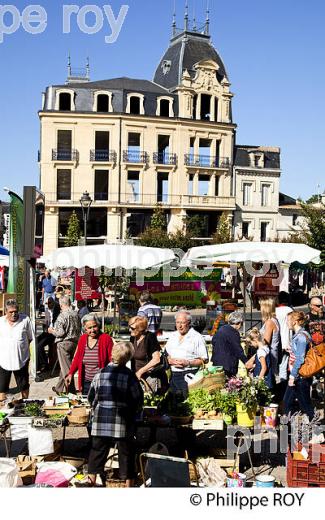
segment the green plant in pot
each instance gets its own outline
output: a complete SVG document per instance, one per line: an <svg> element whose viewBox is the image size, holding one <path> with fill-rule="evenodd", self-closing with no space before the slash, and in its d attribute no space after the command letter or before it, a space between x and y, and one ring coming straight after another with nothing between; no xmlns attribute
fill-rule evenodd
<svg viewBox="0 0 325 520"><path fill-rule="evenodd" d="M223 415L224 422L229 425L231 424L236 416L236 405L238 401L238 395L234 392L230 392L225 389L220 391L219 408Z"/></svg>

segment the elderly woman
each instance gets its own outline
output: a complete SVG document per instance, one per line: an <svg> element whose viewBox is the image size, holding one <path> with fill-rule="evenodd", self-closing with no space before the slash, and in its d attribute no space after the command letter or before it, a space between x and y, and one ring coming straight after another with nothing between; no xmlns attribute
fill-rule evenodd
<svg viewBox="0 0 325 520"><path fill-rule="evenodd" d="M74 374L78 371L78 391L85 395L88 394L91 382L98 371L106 366L110 362L113 343L112 338L107 334L101 332L100 327L100 323L96 314L89 314L83 317L82 322L85 332L80 338L77 347L69 372L65 379L66 386L69 387Z"/></svg>
<svg viewBox="0 0 325 520"><path fill-rule="evenodd" d="M161 386L157 377L150 377L150 371L160 363L160 347L155 333L148 331L148 321L145 317L139 316L134 316L129 321L130 340L134 347L134 354L132 362L132 368L135 372L137 377L146 379L152 390L156 391Z"/></svg>
<svg viewBox="0 0 325 520"><path fill-rule="evenodd" d="M212 362L214 366L223 366L226 377L235 377L238 371L239 360L243 362L248 368L248 360L241 345L240 336L239 332L243 323L243 312L235 311L228 316L228 323L220 328L212 338L213 351L212 352Z"/></svg>
<svg viewBox="0 0 325 520"><path fill-rule="evenodd" d="M91 448L88 461L89 484L94 486L96 479L96 474L103 475L105 465L110 448L118 443L120 479L126 481L126 487L132 487L136 476L135 465L134 430L136 415L143 405L143 392L137 377L125 365L132 359L134 352L133 345L129 342L122 342L114 345L112 352L112 362L94 377L89 390L88 399L92 407Z"/></svg>
<svg viewBox="0 0 325 520"><path fill-rule="evenodd" d="M268 346L270 350L270 370L273 377L277 376L279 373L279 366L281 351L281 345L280 326L276 316L275 307L276 309L276 301L274 297L264 297L259 300L261 314L263 325L260 331L263 338L264 344Z"/></svg>

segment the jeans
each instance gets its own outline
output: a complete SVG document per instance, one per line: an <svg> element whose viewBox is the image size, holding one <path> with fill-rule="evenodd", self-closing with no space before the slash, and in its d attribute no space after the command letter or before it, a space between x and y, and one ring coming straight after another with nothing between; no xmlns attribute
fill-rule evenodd
<svg viewBox="0 0 325 520"><path fill-rule="evenodd" d="M283 351L282 354L282 359L279 366L279 376L281 381L287 381L288 379L288 368L289 354L285 351Z"/></svg>
<svg viewBox="0 0 325 520"><path fill-rule="evenodd" d="M293 410L293 406L295 398L297 398L301 411L307 414L310 420L312 420L314 416L314 411L311 400L310 394L311 382L312 380L309 378L305 378L299 377L296 381L294 386L288 386L285 393L283 401L284 401L285 409L284 411L287 416Z"/></svg>
<svg viewBox="0 0 325 520"><path fill-rule="evenodd" d="M195 374L198 370L198 368L195 369L177 372L172 372L172 375L170 383L170 392L173 394L178 394L179 396L183 395L182 396L184 400L188 397L188 385L184 378L186 374L190 373Z"/></svg>

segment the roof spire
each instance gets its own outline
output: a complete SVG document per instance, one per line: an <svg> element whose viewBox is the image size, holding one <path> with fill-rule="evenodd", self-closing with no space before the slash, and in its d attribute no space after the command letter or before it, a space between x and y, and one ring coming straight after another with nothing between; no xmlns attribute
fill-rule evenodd
<svg viewBox="0 0 325 520"><path fill-rule="evenodd" d="M173 15L172 30L172 36L175 37L176 35L176 0L174 0L174 11Z"/></svg>
<svg viewBox="0 0 325 520"><path fill-rule="evenodd" d="M70 52L69 50L68 59L68 66L67 64L68 70L68 77L71 77L71 57Z"/></svg>
<svg viewBox="0 0 325 520"><path fill-rule="evenodd" d="M90 62L89 57L87 57L86 64L86 78L89 79L90 77Z"/></svg>
<svg viewBox="0 0 325 520"><path fill-rule="evenodd" d="M205 31L205 35L209 36L210 30L210 19L209 0L207 0L206 16Z"/></svg>
<svg viewBox="0 0 325 520"><path fill-rule="evenodd" d="M197 32L197 28L196 17L195 1L194 0L193 11L193 31L196 32Z"/></svg>
<svg viewBox="0 0 325 520"><path fill-rule="evenodd" d="M184 24L184 28L185 32L187 32L189 28L189 11L188 0L186 0L185 5L185 9Z"/></svg>

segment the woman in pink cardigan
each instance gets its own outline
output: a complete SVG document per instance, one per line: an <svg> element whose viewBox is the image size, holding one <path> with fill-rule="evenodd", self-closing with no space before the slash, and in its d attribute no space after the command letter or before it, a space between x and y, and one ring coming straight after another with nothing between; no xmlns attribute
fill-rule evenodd
<svg viewBox="0 0 325 520"><path fill-rule="evenodd" d="M71 382L73 375L78 371L78 391L84 395L88 394L89 388L93 378L98 371L105 367L111 360L111 355L113 344L112 338L107 334L101 332L98 317L94 314L88 314L82 319L85 332L80 338L77 347L69 372L65 379L67 389Z"/></svg>

